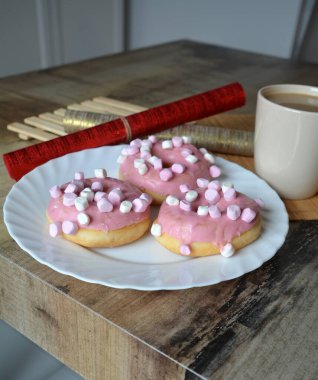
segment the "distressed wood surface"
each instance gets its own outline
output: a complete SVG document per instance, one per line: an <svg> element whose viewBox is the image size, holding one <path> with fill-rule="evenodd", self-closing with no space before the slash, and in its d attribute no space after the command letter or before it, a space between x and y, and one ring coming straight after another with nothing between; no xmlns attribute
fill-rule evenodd
<svg viewBox="0 0 318 380"><path fill-rule="evenodd" d="M318 375L317 353L318 345L318 210L312 209L316 220L291 222L286 242L274 257L260 268L237 279L212 286L178 291L145 292L130 290L121 290L83 282L56 272L37 262L17 246L8 233L2 219L0 225L0 317L12 326L87 379L316 379ZM2 153L30 145L33 141L22 141L12 132L6 130L6 125L14 121L21 122L27 117L54 110L72 103L99 96L107 96L149 107L169 101L236 80L242 83L248 94L247 106L234 112L252 114L254 110L257 89L265 84L282 82L317 84L317 66L298 64L284 60L201 44L184 41L64 66L59 68L7 78L0 80L0 149ZM1 160L0 165L0 188L1 206L13 182L8 176ZM243 165L250 168L252 161L247 158Z"/></svg>

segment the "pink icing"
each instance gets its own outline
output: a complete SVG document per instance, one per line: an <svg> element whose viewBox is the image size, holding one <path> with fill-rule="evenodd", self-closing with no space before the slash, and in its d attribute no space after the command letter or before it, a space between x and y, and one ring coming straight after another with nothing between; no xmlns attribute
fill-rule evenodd
<svg viewBox="0 0 318 380"><path fill-rule="evenodd" d="M162 167L170 169L173 164L179 163L183 165L185 169L183 173L175 173L172 179L165 181L160 178L160 169L158 170L150 164L149 169L145 175L141 176L134 167L134 159L140 158L141 152L133 156L128 156L120 165L120 170L123 178L135 186L148 191L165 196L172 195L179 197L183 195L179 186L186 183L191 190L197 187L197 178L205 178L211 180L209 169L211 165L204 157L202 153L193 145L184 143L179 147L174 147L170 149L163 149L160 140L152 145L151 150L151 156L161 157L162 163ZM182 154L194 154L199 160L195 163L189 163Z"/></svg>
<svg viewBox="0 0 318 380"><path fill-rule="evenodd" d="M119 206L113 206L113 210L110 212L100 212L95 201L89 203L89 207L85 211L91 220L90 224L84 227L86 229L90 229L107 231L114 230L136 223L138 223L149 217L150 211L150 207L147 207L145 211L141 212L120 213ZM80 212L73 206L63 206L63 194L59 198L51 198L48 207L47 212L49 217L53 223L67 221L77 224L77 216ZM120 188L123 194L124 199L132 202L135 199L140 197L142 193L136 188L129 184L113 178L93 178L85 180L85 186L90 187L93 182L97 181L102 183L104 189L108 192L116 188ZM67 184L60 187L62 188L66 188Z"/></svg>
<svg viewBox="0 0 318 380"><path fill-rule="evenodd" d="M239 218L233 221L227 217L227 209L229 204L222 196L216 205L211 205L204 195L205 189L199 188L195 190L199 193L198 198L193 202L191 211L185 211L178 207L171 207L164 202L161 206L158 217L158 222L162 227L162 232L167 234L181 241L181 244L189 245L193 242L211 242L221 247L232 241L233 238L242 234L254 226L258 218L256 218L248 224ZM240 193L237 193L237 197L230 204L235 205L242 209L250 208L257 214L259 211L259 206L255 201ZM197 209L199 205L209 205L209 215L205 216L197 216ZM221 214L217 218L218 209Z"/></svg>

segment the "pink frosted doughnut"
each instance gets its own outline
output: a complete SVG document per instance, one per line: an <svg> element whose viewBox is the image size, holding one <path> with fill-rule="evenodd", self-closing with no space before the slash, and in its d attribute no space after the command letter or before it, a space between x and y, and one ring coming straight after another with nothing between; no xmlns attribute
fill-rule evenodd
<svg viewBox="0 0 318 380"><path fill-rule="evenodd" d="M161 140L151 142L148 153L152 156L145 160L148 170L144 175L140 175L134 165L134 161L141 158L143 152L138 152L132 155L127 155L125 160L120 163L119 174L119 178L129 182L144 192L150 194L153 198L155 204L161 204L169 194L180 198L181 194L180 185L186 184L189 189L196 189L198 178L201 186L207 186L212 179L212 174L215 176L220 174L218 167L211 168L211 162L205 158L203 153L194 146L188 143L181 137L176 136L169 140L165 141L165 145ZM169 148L166 147L169 141Z"/></svg>

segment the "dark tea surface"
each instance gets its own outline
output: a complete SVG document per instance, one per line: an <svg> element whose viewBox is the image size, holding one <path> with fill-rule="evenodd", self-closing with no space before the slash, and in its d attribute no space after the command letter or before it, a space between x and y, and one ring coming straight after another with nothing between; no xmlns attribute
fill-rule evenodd
<svg viewBox="0 0 318 380"><path fill-rule="evenodd" d="M318 96L312 96L307 94L289 93L272 93L266 95L266 98L271 101L280 105L297 110L313 112L318 112Z"/></svg>

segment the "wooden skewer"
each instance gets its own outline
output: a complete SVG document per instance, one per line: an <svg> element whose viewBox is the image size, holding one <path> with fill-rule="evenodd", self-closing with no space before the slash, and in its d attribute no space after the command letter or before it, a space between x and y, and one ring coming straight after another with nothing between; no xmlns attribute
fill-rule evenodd
<svg viewBox="0 0 318 380"><path fill-rule="evenodd" d="M63 126L63 117L52 113L44 113L39 115L39 118L56 124Z"/></svg>
<svg viewBox="0 0 318 380"><path fill-rule="evenodd" d="M47 141L57 137L55 134L49 133L42 130L38 128L31 127L21 123L15 122L13 123L12 123L7 126L8 130L10 130L18 133L20 138L24 140L28 140L29 138L33 138L38 140L41 141Z"/></svg>
<svg viewBox="0 0 318 380"><path fill-rule="evenodd" d="M133 113L141 112L147 109L147 108L138 105L125 102L110 98L104 97L94 97L93 101L98 103L103 104L108 107L114 107L115 110L123 110L128 112ZM116 112L113 113L116 114Z"/></svg>
<svg viewBox="0 0 318 380"><path fill-rule="evenodd" d="M24 120L26 124L28 124L32 126L34 126L43 130L51 132L57 135L62 136L67 134L64 129L63 126L57 124L41 119L38 117L32 116L34 117L29 117Z"/></svg>

